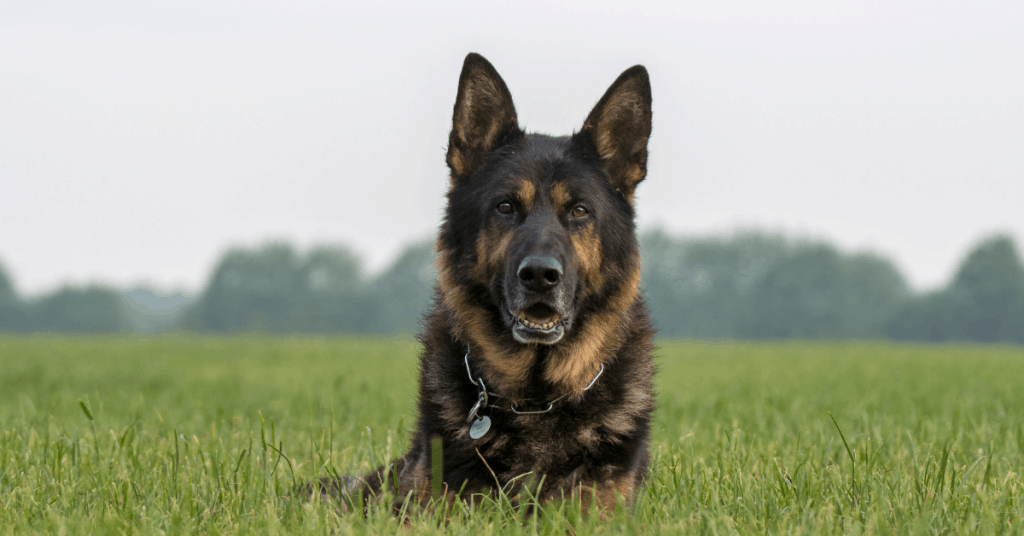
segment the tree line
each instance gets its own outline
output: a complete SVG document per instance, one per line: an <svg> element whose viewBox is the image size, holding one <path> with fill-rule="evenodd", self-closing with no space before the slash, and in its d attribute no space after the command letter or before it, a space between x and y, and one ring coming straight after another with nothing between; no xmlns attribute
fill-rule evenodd
<svg viewBox="0 0 1024 536"><path fill-rule="evenodd" d="M946 287L925 293L914 293L892 261L875 254L844 252L827 243L756 232L709 238L677 238L659 230L642 235L643 287L661 335L676 337L759 339L803 338L808 339L885 338L898 340L1024 343L1024 263L1014 241L1007 235L990 236L971 249ZM432 244L424 242L408 246L392 264L378 274L368 274L358 256L344 246L318 247L304 253L282 243L228 250L220 259L199 297L155 304L146 291L121 292L106 287L66 288L32 299L21 299L0 265L0 332L193 332L344 333L385 334L416 331L423 311L431 304L435 274Z"/></svg>
<svg viewBox="0 0 1024 536"><path fill-rule="evenodd" d="M929 341L961 341L1024 343L1024 263L1011 237L997 234L978 243L961 262L951 282L943 288L922 294L913 293L897 267L889 259L870 253L844 253L824 242L789 240L782 236L759 233L738 234L729 238L675 239L661 232L651 232L641 238L644 255L644 285L652 311L662 335L705 338L780 339L784 338L831 339L860 338Z"/></svg>

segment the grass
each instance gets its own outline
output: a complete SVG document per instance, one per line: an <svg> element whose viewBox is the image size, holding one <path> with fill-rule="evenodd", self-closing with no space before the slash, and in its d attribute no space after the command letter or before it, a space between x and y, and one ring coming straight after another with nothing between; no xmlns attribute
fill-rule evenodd
<svg viewBox="0 0 1024 536"><path fill-rule="evenodd" d="M415 533L478 534L657 533L702 534L1020 534L1024 511L1024 351L1021 347L900 345L884 343L724 343L660 341L658 399L649 482L632 510L619 509L605 521L583 517L571 502L545 504L538 515L526 518L500 497L472 509L459 503L451 512L410 510L409 526ZM410 339L304 338L106 338L54 337L0 337L0 534L127 534L242 533L403 534L407 532L385 507L371 511L369 520L294 494L294 483L329 474L358 474L400 453L414 419L416 345Z"/></svg>

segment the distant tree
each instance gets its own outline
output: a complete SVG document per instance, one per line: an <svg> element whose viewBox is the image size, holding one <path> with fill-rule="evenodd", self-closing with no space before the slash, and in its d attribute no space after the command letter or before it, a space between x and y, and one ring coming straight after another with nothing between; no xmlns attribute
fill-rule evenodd
<svg viewBox="0 0 1024 536"><path fill-rule="evenodd" d="M740 331L740 336L758 339L767 338L812 338L844 336L844 317L843 264L840 255L832 247L821 244L802 246L792 255L774 264L757 284L751 294L749 307Z"/></svg>
<svg viewBox="0 0 1024 536"><path fill-rule="evenodd" d="M423 314L430 305L437 274L434 263L435 257L432 241L424 241L407 246L392 264L369 284L369 299L375 304L376 316L373 323L379 333L411 332L418 332Z"/></svg>
<svg viewBox="0 0 1024 536"><path fill-rule="evenodd" d="M315 249L304 257L297 254L292 247L282 244L269 244L255 250L236 249L229 251L217 265L205 290L197 302L186 314L185 327L193 330L223 332L258 331L281 332L364 332L372 330L372 321L375 316L372 302L368 304L358 256L343 247L323 247Z"/></svg>
<svg viewBox="0 0 1024 536"><path fill-rule="evenodd" d="M954 324L951 317L953 309L947 292L943 289L912 298L902 305L891 317L886 324L886 334L889 338L897 340L912 340L936 342L941 342L949 340L955 336L951 328Z"/></svg>
<svg viewBox="0 0 1024 536"><path fill-rule="evenodd" d="M102 333L126 331L130 328L126 309L119 291L99 286L91 286L84 289L65 287L52 294L43 297L28 304L27 324L24 329L35 332Z"/></svg>
<svg viewBox="0 0 1024 536"><path fill-rule="evenodd" d="M2 264L0 264L0 332L5 332L20 331L23 327L24 314L23 307L16 293L13 285Z"/></svg>
<svg viewBox="0 0 1024 536"><path fill-rule="evenodd" d="M641 236L644 269L643 284L655 323L663 336L765 338L884 337L887 319L907 300L908 289L904 278L890 261L876 255L864 254L845 255L826 243L792 242L783 236L756 232L746 232L723 238L684 239L672 237L661 231L652 231Z"/></svg>
<svg viewBox="0 0 1024 536"><path fill-rule="evenodd" d="M207 287L199 301L190 312L186 321L187 327L204 331L227 332L252 331L287 331L296 315L296 306L305 292L307 282L304 278L299 260L291 247L283 244L270 244L252 252L241 249L234 249L228 252L215 268Z"/></svg>
<svg viewBox="0 0 1024 536"><path fill-rule="evenodd" d="M844 258L842 272L842 295L843 336L863 338L883 338L887 336L887 322L910 298L910 289L904 277L894 263L888 259L872 254L856 254Z"/></svg>
<svg viewBox="0 0 1024 536"><path fill-rule="evenodd" d="M886 322L907 299L909 290L904 278L890 261L871 254L844 255L830 245L820 243L797 246L788 257L774 264L752 291L740 336L754 338L885 338Z"/></svg>
<svg viewBox="0 0 1024 536"><path fill-rule="evenodd" d="M301 277L303 285L295 329L304 331L361 333L374 331L374 321L376 304L367 298L360 261L354 253L344 247L321 247L310 252L306 257L301 269Z"/></svg>
<svg viewBox="0 0 1024 536"><path fill-rule="evenodd" d="M953 309L951 330L954 338L986 342L1024 342L1024 268L1019 254L1012 239L1005 235L997 235L984 240L970 252L960 266L948 291L949 299Z"/></svg>
<svg viewBox="0 0 1024 536"><path fill-rule="evenodd" d="M982 241L970 251L958 268L953 280L946 288L917 297L900 309L889 322L888 333L892 338L901 339L935 341L962 340L982 342L1011 342L1024 343L1024 266L1013 240L1006 235L996 235Z"/></svg>
<svg viewBox="0 0 1024 536"><path fill-rule="evenodd" d="M728 238L674 239L662 231L652 231L641 237L641 249L643 257L643 286L656 324L662 336L711 337L737 337L738 321L746 314L751 290L773 264L789 254L787 243L781 236L758 233L742 233Z"/></svg>

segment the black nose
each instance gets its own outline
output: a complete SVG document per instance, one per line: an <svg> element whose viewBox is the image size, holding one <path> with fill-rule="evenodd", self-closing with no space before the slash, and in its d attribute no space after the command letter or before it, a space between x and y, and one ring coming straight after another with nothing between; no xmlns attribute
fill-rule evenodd
<svg viewBox="0 0 1024 536"><path fill-rule="evenodd" d="M557 285L563 273L563 269L561 263L556 259L552 257L534 257L530 256L523 259L519 266L518 272L518 276L523 285L530 291L539 292L548 291Z"/></svg>

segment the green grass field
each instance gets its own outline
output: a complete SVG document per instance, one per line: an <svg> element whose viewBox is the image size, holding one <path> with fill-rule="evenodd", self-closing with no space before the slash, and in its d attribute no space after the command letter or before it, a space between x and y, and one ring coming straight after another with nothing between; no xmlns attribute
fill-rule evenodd
<svg viewBox="0 0 1024 536"><path fill-rule="evenodd" d="M538 515L525 517L498 498L482 506L411 511L408 524L415 533L487 534L700 533L1019 534L1024 517L1024 349L1017 347L896 345L885 343L716 343L660 341L658 399L649 482L633 510L618 509L609 519L581 518L572 502L545 504ZM0 337L0 534L268 533L409 534L385 507L372 511L368 520L359 514L341 514L335 506L294 495L294 483L333 473L359 473L401 452L414 419L416 345L411 339L299 338L81 338L76 337Z"/></svg>

